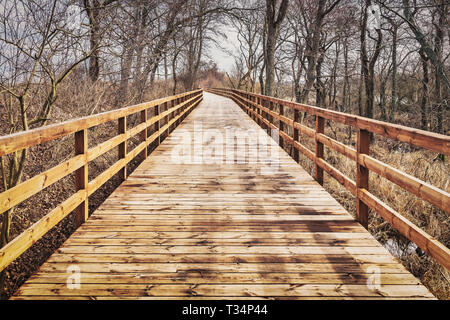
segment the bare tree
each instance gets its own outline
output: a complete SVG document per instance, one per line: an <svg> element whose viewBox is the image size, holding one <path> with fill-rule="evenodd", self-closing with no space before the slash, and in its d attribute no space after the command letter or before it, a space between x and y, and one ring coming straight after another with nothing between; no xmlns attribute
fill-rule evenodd
<svg viewBox="0 0 450 320"><path fill-rule="evenodd" d="M112 4L118 0L106 0L102 1L98 0L83 0L83 5L89 22L90 38L89 36L90 44L90 49L92 52L91 56L89 60L89 75L93 83L99 79L100 71L100 49L102 34L101 26L102 22L102 18L104 18L105 9Z"/></svg>
<svg viewBox="0 0 450 320"><path fill-rule="evenodd" d="M416 1L402 0L403 8L403 15L390 7L386 1L378 1L383 7L392 12L406 23L420 46L422 52L421 56L426 56L434 68L435 82L435 95L437 114L437 127L436 131L443 133L445 132L443 124L444 113L448 106L448 93L450 90L450 84L445 65L445 58L443 52L445 32L448 28L448 14L450 6L446 0L424 0L422 4ZM418 22L416 17L421 8L429 8L434 8L432 14L431 18L434 29L434 35L427 32L425 27L421 26Z"/></svg>
<svg viewBox="0 0 450 320"><path fill-rule="evenodd" d="M340 0L328 1L330 0L321 0L317 1L296 1L300 7L305 30L305 52L304 54L306 59L307 65L305 72L306 81L298 100L301 102L306 103L308 99L310 91L313 86L316 79L317 62L319 58L320 51L323 47L323 42L322 33L325 17L332 12L335 7L340 3Z"/></svg>
<svg viewBox="0 0 450 320"><path fill-rule="evenodd" d="M4 71L0 77L0 87L8 116L8 125L4 133L9 134L28 130L45 125L51 116L52 107L57 99L57 92L60 85L80 63L89 58L91 51L84 52L81 40L82 36L69 28L63 19L67 4L61 4L56 0L39 1L29 0L16 0L2 3L3 11L0 18L0 66ZM27 148L4 157L0 157L0 165L2 180L1 187L4 191L18 185L21 181L27 157ZM0 234L0 248L10 242L10 232L11 220L14 208L2 214L2 224ZM43 91L46 98L38 105L34 96ZM3 272L0 283L0 288L3 288Z"/></svg>
<svg viewBox="0 0 450 320"><path fill-rule="evenodd" d="M428 98L429 74L428 62L428 58L423 51L423 49L420 49L419 53L421 58L422 72L423 72L422 81L422 90L421 105L420 103L421 109L421 128L424 130L429 130L429 126L428 113L429 113L427 105L429 100Z"/></svg>
<svg viewBox="0 0 450 320"><path fill-rule="evenodd" d="M255 84L256 86L258 68L264 60L264 54L262 50L262 46L263 38L262 33L264 26L264 22L259 19L263 11L262 2L261 0L257 0L249 3L246 7L247 10L239 10L230 20L233 27L237 32L237 42L238 40L237 53L235 56L236 65L240 74L237 83L237 88L240 89L244 85L246 90L255 91Z"/></svg>
<svg viewBox="0 0 450 320"><path fill-rule="evenodd" d="M281 26L286 14L288 8L289 0L282 0L278 7L278 0L266 0L266 8L265 23L266 27L264 52L265 70L265 83L264 94L269 96L273 94L275 67L275 54L276 44Z"/></svg>
<svg viewBox="0 0 450 320"><path fill-rule="evenodd" d="M368 12L371 6L371 0L366 0L365 3L362 14L361 31L360 37L361 43L361 68L365 86L365 97L366 101L364 110L360 110L360 114L373 119L374 113L374 80L375 76L374 71L376 63L381 51L382 39L382 33L380 27L375 27L376 38L372 35L371 31L368 27ZM374 47L372 55L369 56L367 44L367 36L374 41Z"/></svg>
<svg viewBox="0 0 450 320"><path fill-rule="evenodd" d="M408 25L425 54L429 57L430 61L436 69L438 75L443 82L447 93L450 89L450 85L448 77L444 67L444 64L440 55L440 44L434 43L438 45L438 48L433 49L429 39L417 23L415 18L415 14L418 9L417 2L413 6L409 0L402 0L403 6L404 16L400 16ZM441 41L437 39L443 37L443 31L446 25L448 28L448 23L447 21L449 6L448 2L444 0L432 0L430 4L436 8L435 13L438 15L434 15L439 20L435 24L437 31L435 40L439 43L441 43Z"/></svg>

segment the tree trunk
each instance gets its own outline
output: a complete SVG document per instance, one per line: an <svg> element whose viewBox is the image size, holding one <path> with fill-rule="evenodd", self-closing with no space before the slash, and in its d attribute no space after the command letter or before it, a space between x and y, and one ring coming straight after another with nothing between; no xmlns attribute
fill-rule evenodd
<svg viewBox="0 0 450 320"><path fill-rule="evenodd" d="M349 110L348 107L350 103L350 83L349 79L348 60L348 41L345 37L343 49L344 61L344 72L343 93L343 97L342 110L339 111L345 112L349 112L346 110Z"/></svg>
<svg viewBox="0 0 450 320"><path fill-rule="evenodd" d="M128 93L128 87L131 70L133 50L132 50L131 46L127 46L124 50L124 52L121 58L121 68L120 77L121 75L120 82L119 91L117 99L117 106L120 107L126 102Z"/></svg>
<svg viewBox="0 0 450 320"><path fill-rule="evenodd" d="M323 62L325 57L325 53L323 51L318 58L317 61L315 70L316 74L315 78L316 78L315 84L316 94L316 105L319 107L325 108L325 93L324 84L323 84L321 71L322 65Z"/></svg>
<svg viewBox="0 0 450 320"><path fill-rule="evenodd" d="M386 81L382 81L384 80L382 78L380 85L379 92L380 96L379 100L380 99L379 105L381 113L381 120L385 121L388 120L390 111L388 109L387 111L386 98Z"/></svg>
<svg viewBox="0 0 450 320"><path fill-rule="evenodd" d="M306 43L305 54L307 63L306 74L306 80L300 98L300 103L308 103L309 94L316 80L316 66L320 48L322 39L321 40L323 27L325 17L339 4L340 0L336 0L327 7L327 0L317 0L317 10L316 15L308 33L306 37Z"/></svg>
<svg viewBox="0 0 450 320"><path fill-rule="evenodd" d="M265 64L266 70L265 91L265 95L272 96L273 94L273 90L275 66L274 56L275 54L275 44L276 46L275 32L273 26L269 25L267 35L268 35L266 45L266 66Z"/></svg>
<svg viewBox="0 0 450 320"><path fill-rule="evenodd" d="M432 49L430 44L426 36L419 27L416 23L411 8L413 8L409 0L402 0L404 14L404 18L407 22L416 39L434 67L437 73L442 81L445 88L444 92L448 92L450 89L450 83L446 73L442 59L437 55L435 50ZM441 27L445 27L446 15L446 0L440 0L436 7L438 12L439 18L439 24Z"/></svg>
<svg viewBox="0 0 450 320"><path fill-rule="evenodd" d="M90 79L94 82L99 79L100 67L100 54L99 50L100 38L100 23L99 19L100 11L100 4L99 0L83 0L84 8L88 17L89 23L90 45L90 49L92 53L89 59L89 75Z"/></svg>
<svg viewBox="0 0 450 320"><path fill-rule="evenodd" d="M429 80L428 63L428 59L422 49L419 52L419 53L421 57L423 76L422 81L422 87L421 110L421 126L422 130L429 130L428 115L428 107L427 109L428 101L428 86Z"/></svg>
<svg viewBox="0 0 450 320"><path fill-rule="evenodd" d="M266 29L265 54L265 72L266 70L265 89L264 94L269 96L273 95L275 72L275 51L281 25L282 22L285 18L288 6L288 0L282 0L279 8L278 13L276 12L278 0L266 0Z"/></svg>
<svg viewBox="0 0 450 320"><path fill-rule="evenodd" d="M441 74L439 68L439 66L435 66L435 91L436 111L436 115L437 125L436 132L444 134L443 125L443 117L445 100L442 96L442 87ZM436 8L435 12L438 17L437 19L437 23L434 23L435 28L435 32L434 51L439 61L443 61L443 49L444 33L443 28L445 28L445 15L443 6L442 4L442 8Z"/></svg>
<svg viewBox="0 0 450 320"><path fill-rule="evenodd" d="M261 94L265 94L265 90L264 77L265 63L264 63L261 68L259 75L260 91Z"/></svg>
<svg viewBox="0 0 450 320"><path fill-rule="evenodd" d="M391 96L390 109L387 115L387 121L392 122L394 114L395 114L397 107L398 94L397 73L398 66L397 63L397 44L398 26L394 24L393 26L392 49L392 81Z"/></svg>
<svg viewBox="0 0 450 320"><path fill-rule="evenodd" d="M363 15L363 19L361 27L361 63L362 71L365 87L366 98L365 109L362 116L373 118L374 112L374 74L375 64L381 51L382 34L380 29L376 29L377 37L375 47L375 51L370 59L367 52L366 36L367 30L368 8L371 4L371 0L366 0L366 4L365 9Z"/></svg>

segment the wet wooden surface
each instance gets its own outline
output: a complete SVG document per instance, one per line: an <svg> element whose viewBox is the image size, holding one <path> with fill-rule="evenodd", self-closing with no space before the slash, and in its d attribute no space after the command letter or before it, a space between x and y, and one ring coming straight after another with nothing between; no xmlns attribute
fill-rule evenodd
<svg viewBox="0 0 450 320"><path fill-rule="evenodd" d="M236 105L230 100L204 92L204 100L184 121L128 178L98 209L40 268L16 293L13 299L251 299L257 298L280 299L426 299L434 297L335 200ZM80 271L80 287L72 288L66 284L75 278L72 270ZM235 133L241 138L246 135L249 139L235 139Z"/></svg>

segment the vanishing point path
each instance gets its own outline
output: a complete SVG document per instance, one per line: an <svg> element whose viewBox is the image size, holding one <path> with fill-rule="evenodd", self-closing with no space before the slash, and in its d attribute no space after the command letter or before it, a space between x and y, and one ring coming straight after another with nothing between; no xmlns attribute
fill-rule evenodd
<svg viewBox="0 0 450 320"><path fill-rule="evenodd" d="M205 92L203 101L137 169L112 194L92 215L40 268L15 294L11 299L185 299L247 299L251 298L288 299L321 299L434 298L432 294L382 246L335 200L244 112L231 100ZM251 143L250 138L240 143L225 132L246 132L258 136L258 144ZM74 269L79 273L80 285L76 288L66 285ZM258 150L257 157L238 158Z"/></svg>

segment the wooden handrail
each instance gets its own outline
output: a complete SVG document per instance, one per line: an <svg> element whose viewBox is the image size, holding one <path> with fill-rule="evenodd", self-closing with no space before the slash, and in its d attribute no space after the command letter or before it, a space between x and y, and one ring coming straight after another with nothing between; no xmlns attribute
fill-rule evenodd
<svg viewBox="0 0 450 320"><path fill-rule="evenodd" d="M189 95L201 92L203 90L197 90L180 94L155 100L137 105L125 107L94 115L70 120L63 122L13 134L0 137L0 156L6 155L25 148L63 137L81 130L89 128L139 112L162 104L171 101L181 98L185 99Z"/></svg>
<svg viewBox="0 0 450 320"><path fill-rule="evenodd" d="M148 146L153 143L160 144L162 135L171 128L172 130L203 100L203 89L189 92L111 111L68 121L6 136L0 137L0 156L73 134L75 138L75 155L70 159L11 188L0 193L0 214L10 209L24 201L70 174L75 172L75 193L2 248L0 248L0 272L4 269L37 241L72 211L76 210L76 220L79 225L88 219L88 202L89 196L115 175L119 173L122 179L126 179L126 165L137 157L146 158L148 154ZM118 121L118 132L115 137L88 149L88 129L110 121ZM119 159L106 170L90 181L88 177L88 163L116 147L119 148ZM126 124L126 116L139 113L141 122L129 130ZM140 135L141 143L129 152L126 147L128 139ZM147 132L149 127L157 123L157 131L149 137ZM155 116L147 119L147 113L150 108L155 108ZM173 103L165 112L160 112L160 105L169 106L168 101ZM159 121L165 118L169 120L162 128Z"/></svg>
<svg viewBox="0 0 450 320"><path fill-rule="evenodd" d="M258 98L262 101L272 102L278 104L313 115L320 116L326 119L369 131L398 141L408 143L416 146L435 151L442 154L450 155L450 137L443 135L422 130L380 121L372 119L331 110L297 103L290 101L262 95L251 93L251 95ZM230 96L233 94L239 94L239 98L243 98L243 94L249 94L244 91L232 89ZM251 102L258 109L261 105ZM206 92L212 89L205 89Z"/></svg>
<svg viewBox="0 0 450 320"><path fill-rule="evenodd" d="M260 125L273 129L279 129L281 140L292 144L294 151L294 159L298 162L297 152L302 153L315 164L315 178L319 183L323 183L323 170L335 179L354 195L356 199L357 219L367 229L369 207L374 210L402 234L417 245L448 270L450 270L450 249L432 237L370 193L368 176L370 171L394 183L403 189L432 204L450 214L450 197L449 193L388 165L374 158L369 155L370 132L399 141L407 143L446 155L450 155L450 137L448 136L343 113L266 96L233 89L213 88L206 91L224 96L232 99ZM357 149L345 145L325 135L324 130L324 119L355 127L357 131ZM356 181L352 180L327 162L323 157L323 146L333 150L356 162ZM316 128L312 130L299 122L298 112L304 112L316 116ZM315 151L311 150L298 141L299 132L314 139L315 145ZM287 118L284 112L276 113L273 109L273 103L284 107L291 108L294 112L294 119ZM294 136L288 135L282 128L290 125ZM278 119L280 127L276 126L273 119Z"/></svg>

